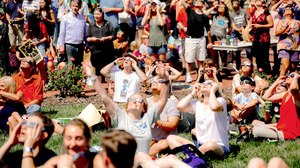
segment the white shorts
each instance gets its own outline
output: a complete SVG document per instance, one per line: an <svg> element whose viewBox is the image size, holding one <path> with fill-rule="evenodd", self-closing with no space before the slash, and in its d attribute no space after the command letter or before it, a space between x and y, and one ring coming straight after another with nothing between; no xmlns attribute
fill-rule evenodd
<svg viewBox="0 0 300 168"><path fill-rule="evenodd" d="M204 36L200 38L186 38L185 41L185 54L186 62L190 63L194 63L196 61L194 60L203 61L206 59L206 39Z"/></svg>

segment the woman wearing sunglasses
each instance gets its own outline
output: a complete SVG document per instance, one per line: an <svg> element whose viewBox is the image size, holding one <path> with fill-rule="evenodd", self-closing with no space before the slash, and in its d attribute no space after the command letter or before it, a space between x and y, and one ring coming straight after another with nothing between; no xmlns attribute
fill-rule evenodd
<svg viewBox="0 0 300 168"><path fill-rule="evenodd" d="M203 154L213 154L213 156L222 157L229 153L229 140L227 130L228 125L227 116L227 107L225 99L219 96L221 94L217 91L219 90L218 84L210 80L208 80L200 84L198 83L194 85L191 93L177 103L177 109L183 112L191 112L195 113L196 131L196 136L197 140L195 144L191 141L179 136L175 135L169 135L167 138L167 142L170 148L173 149L182 145L187 144L194 144Z"/></svg>
<svg viewBox="0 0 300 168"><path fill-rule="evenodd" d="M232 82L232 97L233 97L242 91L242 88L240 82L240 78L243 76L249 77L255 80L255 84L256 84L255 90L257 93L262 90L268 86L268 83L261 78L257 75L256 75L253 70L253 66L252 62L248 59L246 58L242 60L241 65L239 72L235 75L234 75Z"/></svg>
<svg viewBox="0 0 300 168"><path fill-rule="evenodd" d="M148 107L145 100L141 94L137 93L130 96L127 100L124 110L119 108L115 103L107 94L105 90L101 85L101 81L95 76L92 66L87 62L83 62L82 65L86 73L90 78L93 83L94 88L100 96L101 100L104 104L105 107L111 118L116 122L117 128L123 129L131 134L136 138L138 146L137 148L137 152L141 152L148 153L149 151L149 145L152 137L151 134L151 126L154 122L154 118L160 114L163 109L168 97L168 88L166 83L161 86L161 92L159 98L159 100L150 107Z"/></svg>
<svg viewBox="0 0 300 168"><path fill-rule="evenodd" d="M263 97L266 101L281 103L280 110L279 109L280 114L280 118L278 122L270 124L266 124L259 122L254 123L253 132L254 137L262 137L269 138L277 140L293 140L300 137L300 118L298 114L300 106L299 107L300 101L299 80L300 76L298 73L294 72L287 76L282 76L277 79L273 84L266 92ZM277 91L277 87L283 82L285 82L289 86L287 91L279 93L274 92Z"/></svg>

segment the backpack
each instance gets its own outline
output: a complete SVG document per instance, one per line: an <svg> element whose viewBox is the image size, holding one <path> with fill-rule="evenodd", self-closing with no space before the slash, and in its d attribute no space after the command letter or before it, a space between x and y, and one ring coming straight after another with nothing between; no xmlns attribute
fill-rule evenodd
<svg viewBox="0 0 300 168"><path fill-rule="evenodd" d="M172 149L170 153L173 154L178 157L178 159L182 160L183 162L187 164L193 168L207 168L207 165L205 161L201 156L203 156L203 155L194 145L190 144L186 144Z"/></svg>

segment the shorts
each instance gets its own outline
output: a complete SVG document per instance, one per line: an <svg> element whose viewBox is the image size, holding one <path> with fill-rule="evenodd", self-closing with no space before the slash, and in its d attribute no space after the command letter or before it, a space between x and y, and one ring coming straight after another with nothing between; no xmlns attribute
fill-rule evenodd
<svg viewBox="0 0 300 168"><path fill-rule="evenodd" d="M231 151L224 146L223 145L219 145L222 149L224 153L224 155L228 155L230 152ZM196 147L198 148L203 145L204 144L202 144L198 141L194 141Z"/></svg>
<svg viewBox="0 0 300 168"><path fill-rule="evenodd" d="M206 38L204 37L200 37L202 38L186 38L185 41L185 54L186 62L189 63L193 63L196 61L194 60L203 61L206 59Z"/></svg>
<svg viewBox="0 0 300 168"><path fill-rule="evenodd" d="M178 52L181 54L179 54L180 58L184 58L185 50L185 38L182 38L181 41L181 45L180 50L182 51Z"/></svg>
<svg viewBox="0 0 300 168"><path fill-rule="evenodd" d="M149 55L160 54L168 53L167 52L167 45L163 45L158 47L150 46L148 47L148 51Z"/></svg>
<svg viewBox="0 0 300 168"><path fill-rule="evenodd" d="M141 22L142 23L143 16L137 16L136 21L136 26L140 29L141 29L145 26L142 26Z"/></svg>
<svg viewBox="0 0 300 168"><path fill-rule="evenodd" d="M299 52L297 51L284 50L280 50L278 53L278 58L290 58L291 62L298 62L300 61L299 58Z"/></svg>

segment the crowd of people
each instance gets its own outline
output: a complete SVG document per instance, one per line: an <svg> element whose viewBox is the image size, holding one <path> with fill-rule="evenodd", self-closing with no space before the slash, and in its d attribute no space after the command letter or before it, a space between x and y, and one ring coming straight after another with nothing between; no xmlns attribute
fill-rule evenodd
<svg viewBox="0 0 300 168"><path fill-rule="evenodd" d="M230 154L230 129L235 127L238 134L237 143L254 139L264 139L280 141L298 139L300 135L299 98L300 75L297 70L299 63L300 2L296 0L248 0L244 1L234 0L163 0L70 0L2 0L0 4L0 66L7 75L0 78L0 131L9 134L8 140L0 147L0 166L5 165L12 167L159 167L190 167L189 162L182 161L171 152L179 148L190 150L185 145L194 145L203 158L224 158ZM87 77L86 82L93 86L116 128L109 131L101 137L101 151L90 151L91 131L85 122L79 119L73 119L63 127L54 120L42 114L43 89L47 82L47 72L63 69L68 64L81 67ZM224 75L223 70L230 62L235 63L236 74L232 78L232 96L224 95L222 79ZM213 50L213 45L237 45L238 42L252 42L252 48L246 50L246 56L239 51L231 52ZM63 135L64 154L58 155L45 146L54 132ZM192 84L192 91L181 99L174 95L172 84L178 82L179 76L185 76L185 83ZM191 131L193 142L176 134L182 118L187 121L186 115L191 115L189 123L193 123L186 130ZM248 167L266 167L263 159L255 158L249 162ZM287 167L283 160L275 158L269 162L269 166ZM11 147L19 143L23 145L23 150L10 152ZM37 48L40 59L29 53ZM269 50L273 50L273 64L270 63ZM276 76L276 80L273 84L265 80ZM141 87L148 88L147 94L142 93ZM108 83L108 89L104 88L103 82ZM26 51L21 48L29 43ZM265 73L266 79L257 74ZM276 41L276 45L271 45L271 40ZM228 60L227 55L232 55L232 60ZM196 78L191 77L193 72L197 74Z"/></svg>

